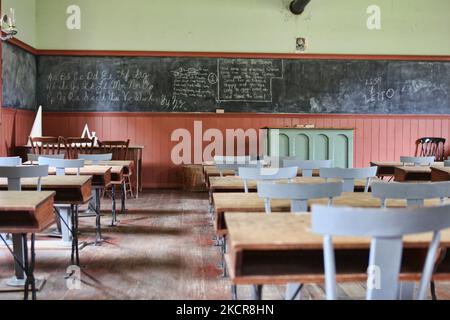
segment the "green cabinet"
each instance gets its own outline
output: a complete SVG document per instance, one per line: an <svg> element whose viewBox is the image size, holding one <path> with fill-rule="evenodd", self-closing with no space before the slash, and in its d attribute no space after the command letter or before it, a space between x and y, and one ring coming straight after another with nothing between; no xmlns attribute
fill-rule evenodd
<svg viewBox="0 0 450 320"><path fill-rule="evenodd" d="M345 168L353 168L354 129L316 128L263 128L265 137L264 144L265 151L264 154L270 156L294 156L306 160L333 160L333 166Z"/></svg>

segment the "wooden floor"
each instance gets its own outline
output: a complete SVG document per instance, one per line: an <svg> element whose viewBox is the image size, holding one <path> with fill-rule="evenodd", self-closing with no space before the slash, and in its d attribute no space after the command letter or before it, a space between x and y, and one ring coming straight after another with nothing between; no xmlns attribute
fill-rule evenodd
<svg viewBox="0 0 450 320"><path fill-rule="evenodd" d="M140 198L127 201L129 210L126 215L119 216L120 222L119 227L109 228L110 216L106 211L102 218L103 234L106 240L101 246L88 246L80 251L82 264L87 266L81 272L81 289L68 289L64 278L70 257L70 250L37 250L36 276L47 280L43 290L38 293L38 299L226 299L230 298L229 281L221 277L221 271L217 267L220 261L219 248L212 245L213 228L209 225L210 219L206 212L208 205L207 194L185 193L178 191L154 191L141 194ZM351 283L339 285L339 299L364 299L365 289L363 283ZM4 247L0 252L0 279L6 279L13 274L13 259ZM94 234L94 217L80 219L81 240L92 241ZM302 291L302 299L324 299L323 285L307 285ZM263 299L282 299L284 294L284 286L266 286L263 291ZM439 282L437 286L438 298L443 299L450 299L450 283ZM238 287L239 299L250 299L250 287ZM7 293L1 292L0 299L21 299L22 293ZM105 199L103 209L110 207L109 201Z"/></svg>

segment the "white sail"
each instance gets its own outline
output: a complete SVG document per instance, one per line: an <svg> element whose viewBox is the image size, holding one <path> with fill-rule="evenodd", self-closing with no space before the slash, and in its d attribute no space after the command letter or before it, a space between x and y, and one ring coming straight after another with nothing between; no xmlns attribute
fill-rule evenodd
<svg viewBox="0 0 450 320"><path fill-rule="evenodd" d="M42 106L39 106L39 108L36 115L31 131L29 135L31 137L42 137ZM28 139L27 144L27 146L30 146L30 142Z"/></svg>

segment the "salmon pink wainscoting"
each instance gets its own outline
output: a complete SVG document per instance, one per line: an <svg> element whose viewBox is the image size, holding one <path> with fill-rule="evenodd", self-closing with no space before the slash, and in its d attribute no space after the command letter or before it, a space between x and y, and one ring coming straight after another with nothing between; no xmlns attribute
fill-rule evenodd
<svg viewBox="0 0 450 320"><path fill-rule="evenodd" d="M174 130L181 128L188 129L194 137L194 121L201 121L203 132L210 128L217 128L225 135L225 129L259 129L266 126L293 126L297 124L314 124L318 127L347 128L355 128L354 151L354 167L368 166L371 160L396 160L402 155L412 155L415 149L414 143L417 138L424 136L450 137L450 115L350 115L322 114L318 115L292 114L257 114L239 113L233 114L193 113L63 113L44 113L43 128L45 135L79 136L87 122L91 131L95 131L100 139L130 139L132 144L144 145L142 178L144 188L173 188L181 186L181 172L179 167L171 162L171 150L178 142L171 142L171 135ZM16 141L25 142L28 128L31 124L16 115ZM203 142L203 148L210 143ZM447 141L446 152L450 149Z"/></svg>
<svg viewBox="0 0 450 320"><path fill-rule="evenodd" d="M23 110L8 108L1 108L0 115L1 113L0 138L0 156L9 156L14 155L14 147L26 144L26 143L34 121L35 115L34 111Z"/></svg>

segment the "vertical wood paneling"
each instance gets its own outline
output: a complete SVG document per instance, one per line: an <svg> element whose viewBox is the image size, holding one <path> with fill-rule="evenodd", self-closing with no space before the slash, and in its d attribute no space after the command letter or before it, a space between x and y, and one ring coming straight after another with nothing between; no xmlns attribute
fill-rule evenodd
<svg viewBox="0 0 450 320"><path fill-rule="evenodd" d="M44 134L52 135L79 136L86 122L100 139L119 139L130 138L132 144L144 145L142 178L145 187L178 187L181 183L180 168L173 164L171 158L171 150L176 143L170 141L171 133L178 128L187 128L193 137L194 121L202 121L203 127L203 132L210 128L218 128L225 135L226 129L257 129L267 126L287 126L299 124L313 123L318 127L355 128L354 155L354 167L368 166L371 160L379 160L383 161L396 160L401 155L414 155L414 141L420 137L430 135L442 136L448 139L450 135L450 116L441 116L341 115L294 115L226 114L222 115L214 114L153 114L131 113L120 114L96 113L75 114L63 113L44 113ZM12 131L12 125L5 124L16 118L15 134L9 138L6 133L7 146L11 146L11 140L16 139L21 144L25 143L34 117L34 112L27 118L22 112L20 117L14 113L2 112L3 121L2 132ZM445 150L450 150L448 141ZM209 142L204 142L202 146L206 146Z"/></svg>

